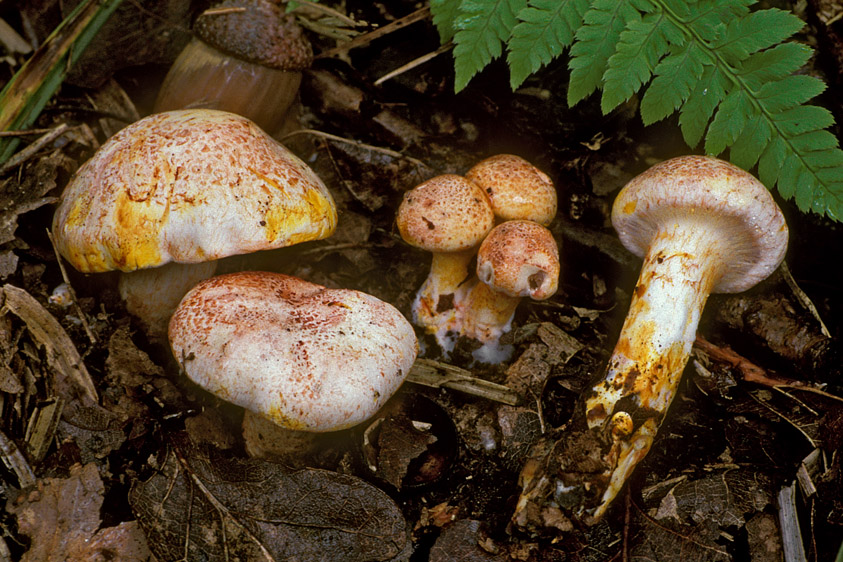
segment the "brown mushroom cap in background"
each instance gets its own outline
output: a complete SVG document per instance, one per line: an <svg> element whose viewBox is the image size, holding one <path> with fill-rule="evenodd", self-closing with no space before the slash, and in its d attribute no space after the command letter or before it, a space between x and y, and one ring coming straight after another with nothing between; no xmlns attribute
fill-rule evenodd
<svg viewBox="0 0 843 562"><path fill-rule="evenodd" d="M374 414L401 385L416 357L417 341L411 325L397 309L373 296L357 291L328 288L282 274L262 272L242 272L219 276L201 282L186 295L171 318L169 332L172 350L188 377L213 394L258 414L287 429L318 432L338 430L356 425Z"/></svg>
<svg viewBox="0 0 843 562"><path fill-rule="evenodd" d="M482 190L475 184L458 175L445 174L429 179L405 194L397 214L396 222L402 238L410 244L430 252L456 252L470 249L479 244L494 224L494 215L488 200Z"/></svg>
<svg viewBox="0 0 843 562"><path fill-rule="evenodd" d="M210 10L199 15L194 24L194 32L205 42L223 52L253 63L282 70L302 70L310 67L313 57L311 46L304 34L302 28L296 24L294 16L284 13L278 5L267 0L224 0L214 5Z"/></svg>
<svg viewBox="0 0 843 562"><path fill-rule="evenodd" d="M752 175L729 163L712 157L692 155L678 157L659 163L634 178L619 192L612 209L612 223L625 247L640 257L644 256L654 236L661 230L669 232L677 220L707 220L721 232L720 258L724 265L722 275L713 288L713 292L728 293L744 291L769 276L778 266L784 257L788 242L788 229L781 211L764 185Z"/></svg>
<svg viewBox="0 0 843 562"><path fill-rule="evenodd" d="M302 161L249 120L227 112L211 110L183 110L151 115L130 125L113 136L76 173L65 190L54 217L53 230L60 253L81 272L130 271L163 265L170 262L195 263L328 237L336 227L337 215L331 194L315 173Z"/></svg>
<svg viewBox="0 0 843 562"><path fill-rule="evenodd" d="M557 212L557 192L549 177L525 159L511 154L501 154L487 158L476 164L466 173L466 178L480 186L484 190L490 201L495 215L503 220L531 220L546 226L550 224Z"/></svg>

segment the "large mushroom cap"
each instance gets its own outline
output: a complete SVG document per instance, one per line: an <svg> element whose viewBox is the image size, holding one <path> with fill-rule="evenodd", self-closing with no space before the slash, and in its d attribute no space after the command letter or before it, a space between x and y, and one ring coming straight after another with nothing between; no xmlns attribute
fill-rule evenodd
<svg viewBox="0 0 843 562"><path fill-rule="evenodd" d="M497 291L513 297L529 297L535 300L545 300L557 292L560 267L557 243L548 229L535 222L524 220L502 222L492 230L480 246L477 258L477 274L479 279Z"/></svg>
<svg viewBox="0 0 843 562"><path fill-rule="evenodd" d="M282 274L262 272L243 272L224 275L201 282L186 295L170 321L169 336L173 352L189 378L217 396L261 415L288 429L320 432L343 429L357 424L374 414L400 386L414 361L417 351L416 337L410 324L394 307L369 295L354 290L330 289Z"/></svg>
<svg viewBox="0 0 843 562"><path fill-rule="evenodd" d="M727 293L744 291L770 275L784 258L788 241L788 229L781 211L764 185L750 174L727 162L714 158L694 155L674 158L655 165L631 180L619 193L613 205L612 221L622 243L632 252L642 258L656 233L670 230L678 220L700 220L717 228L722 235L718 253L725 262L720 279L714 284L713 291Z"/></svg>
<svg viewBox="0 0 843 562"><path fill-rule="evenodd" d="M199 16L194 24L194 31L203 41L224 52L252 63L282 70L301 70L310 67L313 56L310 44L292 15L285 14L278 5L268 0L223 0Z"/></svg>
<svg viewBox="0 0 843 562"><path fill-rule="evenodd" d="M430 252L453 252L471 249L482 241L494 224L494 214L487 198L481 189L475 184L458 175L447 174L433 177L406 193L399 208L396 221L401 236L410 244Z"/></svg>
<svg viewBox="0 0 843 562"><path fill-rule="evenodd" d="M128 271L163 265L169 262L196 263L254 251L277 248L331 235L338 220L334 203L326 186L306 164L244 117L216 110L182 110L151 115L122 129L109 140L76 173L65 190L54 217L53 227L58 249L81 272Z"/></svg>
<svg viewBox="0 0 843 562"><path fill-rule="evenodd" d="M503 220L531 220L546 226L554 219L557 211L557 192L549 177L528 161L518 156L509 154L501 154L487 158L476 164L466 173L466 178L480 186L486 193L490 200L495 214Z"/></svg>

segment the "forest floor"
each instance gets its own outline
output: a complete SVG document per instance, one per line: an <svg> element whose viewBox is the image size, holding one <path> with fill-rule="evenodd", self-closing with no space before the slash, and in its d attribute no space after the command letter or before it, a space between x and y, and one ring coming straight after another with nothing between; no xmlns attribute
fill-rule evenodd
<svg viewBox="0 0 843 562"><path fill-rule="evenodd" d="M85 68L75 72L40 116L39 129L68 124L69 130L0 178L0 470L0 560L95 560L202 559L483 561L780 560L799 543L810 561L833 561L843 540L843 382L839 349L843 322L843 269L833 264L843 253L843 230L838 223L799 212L792 202L778 200L791 230L786 266L747 293L710 298L680 388L650 452L600 523L568 530L546 515L538 526L513 521L524 464L563 431L581 404L581 394L604 369L627 310L641 261L621 247L608 219L613 198L625 182L656 162L688 152L674 121L643 128L634 100L605 117L593 98L570 109L565 102L566 62L563 56L511 92L504 63L496 62L454 95L452 60L447 52L375 86L378 77L440 47L429 16L348 50L318 56L303 82L294 125L278 136L322 177L337 202L340 220L336 234L325 240L222 261L222 272L248 269L284 272L322 285L362 290L394 305L408 317L415 292L428 273L429 256L401 241L394 218L403 192L440 173L462 173L490 154L515 153L549 174L558 190L560 212L550 227L560 247L562 270L558 293L547 301L521 303L509 339L516 349L512 359L500 365L472 365L470 342L461 341L447 362L420 331L422 365L440 377L449 371L502 385L483 397L464 392L484 385L468 377L462 389L406 384L374 422L326 436L303 470L247 457L240 431L242 411L203 392L177 371L166 347L149 340L119 300L115 274L84 275L59 262L48 235L56 202L73 171L119 128L151 111L153 97L201 2L158 0L127 4L116 13L111 38L92 44ZM843 119L840 38L822 25L808 3L806 36L819 50L813 70L830 85L819 101ZM349 2L346 8L365 32L418 11L415 2ZM40 37L58 21L59 1L38 6L4 7L0 15L23 34L21 21L30 22ZM315 53L327 54L337 44L313 33ZM77 298L57 300L53 290L68 281ZM11 55L2 63L6 80L16 68ZM93 380L95 400L80 389Z"/></svg>

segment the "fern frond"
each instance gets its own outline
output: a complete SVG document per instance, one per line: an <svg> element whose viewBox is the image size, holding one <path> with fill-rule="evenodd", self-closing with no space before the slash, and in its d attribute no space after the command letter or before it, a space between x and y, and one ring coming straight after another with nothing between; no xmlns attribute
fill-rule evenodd
<svg viewBox="0 0 843 562"><path fill-rule="evenodd" d="M615 53L609 58L608 68L603 77L603 95L601 101L602 112L607 113L630 98L642 85L650 80L652 73L659 61L668 51L669 45L682 46L685 42L685 37L681 30L662 12L648 13L639 21L629 21L626 28L621 34Z"/></svg>
<svg viewBox="0 0 843 562"><path fill-rule="evenodd" d="M743 18L739 18L729 21L722 36L713 46L728 63L732 64L746 59L749 55L780 43L790 37L804 26L803 22L789 13L776 9L769 9L753 12Z"/></svg>
<svg viewBox="0 0 843 562"><path fill-rule="evenodd" d="M433 23L439 33L440 41L443 45L453 39L456 31L454 26L460 11L461 0L430 0L430 8Z"/></svg>
<svg viewBox="0 0 843 562"><path fill-rule="evenodd" d="M649 125L666 117L682 106L684 100L689 98L694 87L699 83L705 68L702 62L702 54L695 43L686 43L675 49L659 63L654 72L655 76L641 100L640 111L642 119L645 125ZM706 118L710 118L710 113Z"/></svg>
<svg viewBox="0 0 843 562"><path fill-rule="evenodd" d="M629 21L641 19L641 15L632 5L630 0L593 0L592 8L584 14L584 25L576 32L575 41L570 52L572 58L569 64L571 72L567 97L569 105L573 106L600 87L609 59L614 52L621 33Z"/></svg>
<svg viewBox="0 0 843 562"><path fill-rule="evenodd" d="M521 10L517 15L519 22L514 28L508 44L508 55L507 59L510 69L510 84L513 91L531 74L561 54L562 50L572 44L576 31L582 24L584 15L589 5L589 0L529 0L529 6Z"/></svg>
<svg viewBox="0 0 843 562"><path fill-rule="evenodd" d="M455 23L456 32L454 39L456 45L454 49L455 67L455 92L464 88L473 76L501 54L503 42L508 40L517 21L516 14L526 6L526 0L463 0L460 6L460 12Z"/></svg>
<svg viewBox="0 0 843 562"><path fill-rule="evenodd" d="M686 142L691 147L697 147L716 108L726 96L727 78L721 70L714 66L705 66L702 77L688 99L684 103L680 111L679 122L681 131Z"/></svg>

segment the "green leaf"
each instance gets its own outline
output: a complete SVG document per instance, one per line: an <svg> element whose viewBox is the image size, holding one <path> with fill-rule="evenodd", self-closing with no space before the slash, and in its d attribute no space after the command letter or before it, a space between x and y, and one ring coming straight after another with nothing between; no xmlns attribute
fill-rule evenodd
<svg viewBox="0 0 843 562"><path fill-rule="evenodd" d="M455 91L461 91L474 75L481 70L493 60L501 55L503 42L509 39L512 30L516 23L516 14L526 6L526 0L463 0L460 6L460 14L455 23L456 33L454 37L456 45L454 49L455 67Z"/></svg>
<svg viewBox="0 0 843 562"><path fill-rule="evenodd" d="M577 32L571 51L571 60L569 64L571 71L567 99L569 106L573 106L600 87L609 59L614 52L621 33L629 21L640 19L640 15L631 4L629 0L593 0L592 8L584 14L584 24Z"/></svg>
<svg viewBox="0 0 843 562"><path fill-rule="evenodd" d="M519 86L531 74L561 54L562 50L570 46L573 41L576 30L582 25L583 16L589 5L589 0L530 0L529 6L521 10L517 15L519 22L514 28L508 44L508 62L510 69L510 84L513 90Z"/></svg>
<svg viewBox="0 0 843 562"><path fill-rule="evenodd" d="M758 89L765 84L789 75L803 67L812 54L812 50L807 46L795 43L783 43L767 50L753 54L737 68L737 74L752 89Z"/></svg>
<svg viewBox="0 0 843 562"><path fill-rule="evenodd" d="M831 126L834 122L833 116L827 109L814 106L803 105L791 108L780 113L774 116L774 120L778 130L788 136L793 136Z"/></svg>
<svg viewBox="0 0 843 562"><path fill-rule="evenodd" d="M649 125L666 117L682 106L684 100L690 97L692 89L700 82L704 69L702 53L696 43L687 43L675 49L659 63L655 70L655 77L642 98L640 108L641 117L645 125Z"/></svg>
<svg viewBox="0 0 843 562"><path fill-rule="evenodd" d="M825 90L825 84L819 79L811 76L801 75L791 75L776 81L765 84L759 89L757 97L759 101L769 112L774 113L796 106L813 98Z"/></svg>
<svg viewBox="0 0 843 562"><path fill-rule="evenodd" d="M439 34L441 43L446 43L454 38L456 31L454 25L459 15L461 0L430 0L430 8L433 22Z"/></svg>
<svg viewBox="0 0 843 562"><path fill-rule="evenodd" d="M694 147L698 145L709 122L715 110L725 96L727 79L720 69L714 66L708 66L704 68L702 77L680 110L679 122L683 137L689 146Z"/></svg>
<svg viewBox="0 0 843 562"><path fill-rule="evenodd" d="M603 78L604 83L601 107L604 114L609 112L620 104L626 101L647 82L660 59L667 53L669 44L680 46L684 44L685 38L681 30L663 12L646 14L640 21L630 20L627 24L627 28L622 32L614 54L609 58L607 70Z"/></svg>
<svg viewBox="0 0 843 562"><path fill-rule="evenodd" d="M786 39L804 27L804 22L791 13L776 9L768 9L754 12L745 17L732 19L726 26L724 33L714 46L722 55L725 61L731 64L744 60L751 54L775 45Z"/></svg>
<svg viewBox="0 0 843 562"><path fill-rule="evenodd" d="M752 100L745 91L737 90L728 94L717 110L714 118L709 126L706 136L705 147L706 154L718 155L728 146L732 145L743 130L750 117L754 117L755 111L752 104Z"/></svg>
<svg viewBox="0 0 843 562"><path fill-rule="evenodd" d="M761 114L757 114L748 121L740 135L735 141L730 152L730 159L732 163L744 169L751 169L759 159L764 150L768 144L773 132L772 127L767 119Z"/></svg>

